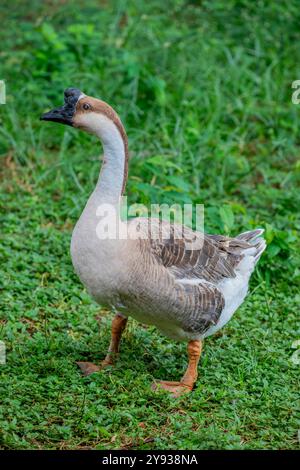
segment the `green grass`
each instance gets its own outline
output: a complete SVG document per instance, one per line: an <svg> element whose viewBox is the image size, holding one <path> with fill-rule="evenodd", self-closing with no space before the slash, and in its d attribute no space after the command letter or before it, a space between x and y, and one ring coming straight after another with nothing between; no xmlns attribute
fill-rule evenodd
<svg viewBox="0 0 300 470"><path fill-rule="evenodd" d="M0 443L2 449L120 449L294 449L298 447L299 411L299 365L291 363L292 343L300 338L299 311L300 148L299 107L291 103L291 82L300 78L299 9L298 1L166 1L143 1L13 2L1 2L0 59L0 78L7 81L7 104L0 107L1 201L1 298L0 337L7 345L7 363L1 367ZM119 363L114 369L82 379L74 361L102 359L108 346L111 315L92 302L74 273L68 251L72 229L98 176L100 147L96 140L72 129L39 122L40 113L61 102L63 90L69 86L80 87L85 93L103 98L117 109L128 129L131 157L127 194L130 202L189 202L205 204L206 231L233 234L259 226L265 227L268 249L251 281L250 295L229 324L219 334L207 340L199 369L199 379L194 393L177 401L162 393L156 394L149 389L153 378L178 379L186 366L186 346L165 339L153 328L146 328L130 320L123 342Z"/></svg>

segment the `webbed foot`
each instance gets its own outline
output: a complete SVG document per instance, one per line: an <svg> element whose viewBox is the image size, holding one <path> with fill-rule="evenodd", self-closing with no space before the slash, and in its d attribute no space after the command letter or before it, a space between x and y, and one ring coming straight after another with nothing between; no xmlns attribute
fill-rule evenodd
<svg viewBox="0 0 300 470"><path fill-rule="evenodd" d="M101 367L96 365L91 362L83 362L79 361L75 363L79 366L79 367L83 375L84 376L88 376L94 373L99 371L101 368Z"/></svg>
<svg viewBox="0 0 300 470"><path fill-rule="evenodd" d="M155 381L152 385L151 389L155 391L163 389L167 391L175 398L177 398L192 391L192 387L186 385L181 382L171 381Z"/></svg>

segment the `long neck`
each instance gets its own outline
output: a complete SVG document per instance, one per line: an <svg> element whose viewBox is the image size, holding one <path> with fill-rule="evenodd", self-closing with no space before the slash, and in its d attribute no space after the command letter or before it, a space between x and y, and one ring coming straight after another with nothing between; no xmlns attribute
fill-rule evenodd
<svg viewBox="0 0 300 470"><path fill-rule="evenodd" d="M123 127L120 121L113 120L103 115L97 114L97 124L95 129L95 133L100 139L103 146L104 154L102 166L97 184L94 193L99 203L102 202L113 204L117 204L125 188L127 178L128 150L127 137Z"/></svg>

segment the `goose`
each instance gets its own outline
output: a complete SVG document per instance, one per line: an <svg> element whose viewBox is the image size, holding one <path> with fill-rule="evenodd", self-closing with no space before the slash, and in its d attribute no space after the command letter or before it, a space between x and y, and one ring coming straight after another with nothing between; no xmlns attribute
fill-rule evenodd
<svg viewBox="0 0 300 470"><path fill-rule="evenodd" d="M153 390L164 389L176 398L191 391L196 383L198 366L204 339L220 330L227 323L246 297L250 277L266 246L262 229L247 231L233 238L221 235L204 234L166 221L154 222L158 229L153 236L149 231L149 217L139 217L125 221L121 219L119 198L124 194L128 172L128 140L123 124L114 109L104 101L86 95L77 88L67 88L64 93L64 105L43 114L41 120L61 123L96 135L103 144L103 161L98 181L72 233L70 250L73 266L82 283L93 298L102 306L107 306L115 312L111 328L111 339L107 354L101 365L90 362L77 362L83 374L87 376L115 363L118 354L121 337L130 316L141 323L155 326L166 336L174 340L187 342L188 366L180 381L154 380ZM113 207L117 211L114 215L122 228L126 228L126 236L114 237L99 236L99 221L104 214L103 207ZM108 215L108 222L113 222L113 215ZM136 237L137 232L146 236ZM168 228L169 237L164 237Z"/></svg>

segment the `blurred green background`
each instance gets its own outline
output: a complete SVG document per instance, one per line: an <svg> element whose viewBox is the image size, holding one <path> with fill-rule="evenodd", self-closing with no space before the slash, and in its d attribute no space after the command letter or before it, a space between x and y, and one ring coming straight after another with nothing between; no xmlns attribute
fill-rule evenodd
<svg viewBox="0 0 300 470"><path fill-rule="evenodd" d="M0 337L7 345L7 364L0 367L2 403L0 410L0 448L27 448L240 449L291 449L299 447L299 365L292 346L300 338L299 317L299 232L300 178L298 106L292 103L292 82L300 78L300 14L298 1L157 1L14 1L1 1L0 78L6 81L7 105L0 105L1 262ZM265 228L268 247L252 280L249 296L228 326L206 342L197 389L189 396L177 401L162 393L155 395L149 388L154 378L178 379L186 364L185 346L162 338L154 328L144 328L132 322L124 338L119 364L115 369L83 379L74 365L77 359L101 360L109 340L110 316L90 299L73 272L68 248L73 226L97 180L101 148L96 139L70 128L39 122L39 116L48 109L61 104L65 87L76 86L86 93L109 102L120 115L128 132L131 157L127 193L130 202L189 202L205 204L205 227L208 232L235 234L259 226Z"/></svg>

